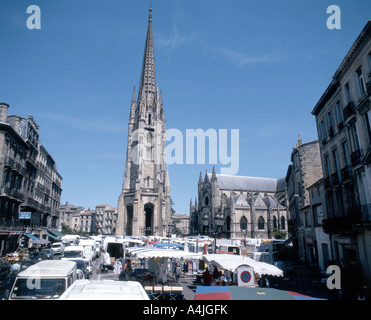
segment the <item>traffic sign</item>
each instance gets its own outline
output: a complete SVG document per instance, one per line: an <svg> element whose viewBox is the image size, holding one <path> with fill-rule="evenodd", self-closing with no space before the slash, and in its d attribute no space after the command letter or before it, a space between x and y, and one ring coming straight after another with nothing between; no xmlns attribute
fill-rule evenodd
<svg viewBox="0 0 371 320"><path fill-rule="evenodd" d="M237 282L238 286L248 286L250 287L255 286L255 282L254 269L251 267L247 265L241 265L236 269L237 275Z"/></svg>

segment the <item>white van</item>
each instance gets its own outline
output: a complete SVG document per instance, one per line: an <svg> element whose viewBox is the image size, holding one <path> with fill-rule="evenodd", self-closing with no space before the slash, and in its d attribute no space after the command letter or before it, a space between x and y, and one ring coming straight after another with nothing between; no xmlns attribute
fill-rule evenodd
<svg viewBox="0 0 371 320"><path fill-rule="evenodd" d="M57 242L52 244L51 248L54 254L63 254L64 248L65 248L62 242Z"/></svg>
<svg viewBox="0 0 371 320"><path fill-rule="evenodd" d="M124 258L125 246L123 239L121 239L113 237L110 237L105 239L104 244L104 250L105 256L109 257L109 260L103 259L103 267L105 268L112 269L114 264L115 260L122 258Z"/></svg>
<svg viewBox="0 0 371 320"><path fill-rule="evenodd" d="M67 290L60 296L59 300L150 300L147 294L140 283L135 281L126 281L104 280L89 280L86 279L82 280L78 280Z"/></svg>
<svg viewBox="0 0 371 320"><path fill-rule="evenodd" d="M90 247L76 246L70 246L65 248L63 255L61 260L66 260L74 258L79 258L84 260L88 265L88 269L91 274L92 272L92 268L91 264L92 260L92 252Z"/></svg>
<svg viewBox="0 0 371 320"><path fill-rule="evenodd" d="M67 242L71 244L69 245L78 245L80 240L80 236L78 235L66 235L61 238L62 242Z"/></svg>
<svg viewBox="0 0 371 320"><path fill-rule="evenodd" d="M77 269L76 262L55 260L45 260L37 263L20 272L17 276L10 293L9 298L10 300L43 299L58 299L64 292L68 288L77 280Z"/></svg>
<svg viewBox="0 0 371 320"><path fill-rule="evenodd" d="M92 252L92 260L93 260L97 257L99 257L99 253L97 256L96 249L96 244L95 240L91 239L83 239L85 240L80 240L79 245L79 246L83 246L85 248L90 248Z"/></svg>

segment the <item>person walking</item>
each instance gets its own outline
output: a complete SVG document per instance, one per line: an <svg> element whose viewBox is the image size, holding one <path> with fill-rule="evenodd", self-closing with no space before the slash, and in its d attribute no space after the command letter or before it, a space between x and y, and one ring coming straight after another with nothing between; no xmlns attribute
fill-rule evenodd
<svg viewBox="0 0 371 320"><path fill-rule="evenodd" d="M129 281L131 277L131 275L133 271L130 260L127 260L127 261L124 266L124 271L126 280Z"/></svg>
<svg viewBox="0 0 371 320"><path fill-rule="evenodd" d="M178 263L177 263L174 269L174 273L177 284L179 284L179 280L182 273L181 267L180 267Z"/></svg>
<svg viewBox="0 0 371 320"><path fill-rule="evenodd" d="M118 258L115 262L114 267L114 273L117 274L121 274L122 270L122 264L120 260Z"/></svg>

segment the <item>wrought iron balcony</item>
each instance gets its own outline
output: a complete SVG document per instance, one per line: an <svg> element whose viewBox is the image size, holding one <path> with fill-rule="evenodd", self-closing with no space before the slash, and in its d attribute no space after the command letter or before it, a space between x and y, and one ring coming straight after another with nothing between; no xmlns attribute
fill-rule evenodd
<svg viewBox="0 0 371 320"><path fill-rule="evenodd" d="M339 217L334 217L322 220L322 225L325 232L329 234L346 233L354 233L358 232L359 228L363 226L371 226L371 204L367 204L362 206L354 208L348 208L345 216Z"/></svg>

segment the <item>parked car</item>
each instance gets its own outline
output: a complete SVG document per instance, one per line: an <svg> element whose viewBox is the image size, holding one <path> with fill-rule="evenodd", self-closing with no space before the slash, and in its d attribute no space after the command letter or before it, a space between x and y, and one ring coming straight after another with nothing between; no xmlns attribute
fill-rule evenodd
<svg viewBox="0 0 371 320"><path fill-rule="evenodd" d="M87 261L86 261L82 259L67 259L67 261L72 261L76 263L78 271L79 271L82 273L83 277L82 279L89 279L91 275L90 269L89 269Z"/></svg>
<svg viewBox="0 0 371 320"><path fill-rule="evenodd" d="M64 250L64 246L62 242L57 242L53 244L51 248L52 249L54 254L63 254Z"/></svg>
<svg viewBox="0 0 371 320"><path fill-rule="evenodd" d="M34 251L32 252L31 252L29 256L29 260L33 262L37 261L46 260L48 259L48 257L46 253L41 251L37 252L38 251Z"/></svg>
<svg viewBox="0 0 371 320"><path fill-rule="evenodd" d="M45 253L48 259L53 259L54 255L54 254L53 250L48 248L49 249L44 249L40 251L44 253Z"/></svg>

